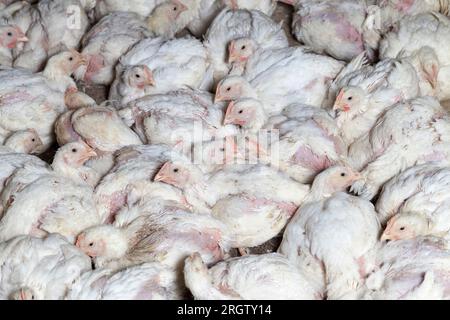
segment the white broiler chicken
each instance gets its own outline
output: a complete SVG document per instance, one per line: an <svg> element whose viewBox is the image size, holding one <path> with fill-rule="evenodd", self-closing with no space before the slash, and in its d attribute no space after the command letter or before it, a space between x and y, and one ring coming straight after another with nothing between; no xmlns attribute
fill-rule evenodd
<svg viewBox="0 0 450 320"><path fill-rule="evenodd" d="M82 2L78 0L41 0L34 6L26 5L11 16L7 20L14 24L18 25L26 34L29 40L25 43L14 50L14 67L21 67L36 72L43 69L48 58L63 51L77 49L84 34L88 30L89 24L88 18L84 8Z"/></svg>
<svg viewBox="0 0 450 320"><path fill-rule="evenodd" d="M298 9L294 15L293 28L293 32L298 40L306 45L311 47L315 52L322 54L327 54L337 59L349 61L368 49L364 32L364 25L366 17L367 7L366 1L352 0L334 0L312 1L305 0L301 2ZM374 54L369 50L368 54L370 58L374 58Z"/></svg>
<svg viewBox="0 0 450 320"><path fill-rule="evenodd" d="M374 272L368 276L366 282L367 290L364 298L374 300L439 300L444 299L448 301L450 289L448 282L448 274L450 271L450 252L448 248L448 242L442 238L428 237L420 237L413 239L396 241L388 243L379 250L376 260L376 266Z"/></svg>
<svg viewBox="0 0 450 320"><path fill-rule="evenodd" d="M82 185L86 184L92 187L95 187L100 178L98 173L94 170L85 164L91 159L99 155L88 145L82 141L75 141L67 144L59 148L55 155L51 167L57 175L69 178L74 182Z"/></svg>
<svg viewBox="0 0 450 320"><path fill-rule="evenodd" d="M55 124L55 129L59 145L64 145L71 142L75 142L81 139L99 154L109 153L114 152L126 146L141 145L142 143L140 139L122 120L117 113L115 109L108 107L97 107L89 107L81 108L75 111L69 111L61 116Z"/></svg>
<svg viewBox="0 0 450 320"><path fill-rule="evenodd" d="M372 254L378 240L380 225L374 207L369 201L346 194L342 192L358 178L358 174L346 167L333 167L318 175L313 183L310 195L287 226L282 242L278 251L296 264L317 286L321 286L323 295L330 299L354 299L358 297L363 286L365 276L371 267L373 258Z"/></svg>
<svg viewBox="0 0 450 320"><path fill-rule="evenodd" d="M0 244L0 299L23 300L54 300L63 299L67 292L75 281L79 278L81 274L91 269L91 263L89 257L84 254L77 248L69 243L62 237L58 235L51 235L43 239L36 238L28 236L20 236L8 241Z"/></svg>
<svg viewBox="0 0 450 320"><path fill-rule="evenodd" d="M412 16L424 13L437 12L447 15L449 14L450 4L449 0L425 0L427 1L419 0L377 0L374 6L370 8L367 19L370 20L377 21L378 24L373 26L379 30L380 35L387 33L390 29L395 28L395 25L402 19L407 16Z"/></svg>
<svg viewBox="0 0 450 320"><path fill-rule="evenodd" d="M152 38L144 39L130 50L126 55L121 58L119 63L116 68L116 78L111 88L109 100L117 100L124 104L142 97L149 95L160 94L184 88L203 89L208 90L212 88L211 77L209 69L209 61L207 51L200 41L194 38L188 37L180 39L166 40L162 38Z"/></svg>
<svg viewBox="0 0 450 320"><path fill-rule="evenodd" d="M346 154L346 146L338 134L338 129L333 120L326 111L318 108L299 104L292 105L285 109L281 115L272 117L266 120L263 107L258 101L251 99L243 99L229 105L226 116L225 123L238 125L251 132L259 135L253 139L258 141L259 152L263 161L267 161L273 166L286 173L292 178L301 183L311 183L316 175L327 168L345 160ZM266 139L261 133L265 133L275 136L273 140Z"/></svg>
<svg viewBox="0 0 450 320"><path fill-rule="evenodd" d="M272 15L276 8L276 1L272 0L221 0L226 6L234 10L242 9L251 10L258 10L269 16L271 16Z"/></svg>
<svg viewBox="0 0 450 320"><path fill-rule="evenodd" d="M262 255L254 255L230 259L219 263L209 269L198 253L186 259L184 270L184 276L186 285L197 300L312 300L320 298L320 293L309 280L293 263L280 254L273 253Z"/></svg>
<svg viewBox="0 0 450 320"><path fill-rule="evenodd" d="M58 233L65 236L69 241L74 241L75 237L84 229L100 223L93 197L93 189L78 176L73 177L74 171L84 172L85 168L79 168L81 162L85 161L89 154L83 151L81 144L77 148L74 144L63 147L58 152L53 163L54 172L44 167L28 166L17 170L8 179L1 195L1 205L3 209L3 214L0 223L0 239L4 241L19 235L27 234L41 237L51 233ZM76 177L82 181L75 180Z"/></svg>
<svg viewBox="0 0 450 320"><path fill-rule="evenodd" d="M170 160L181 156L169 147L162 145L151 145L149 146L142 146L128 147L118 151L114 160L113 167L101 181L96 188L94 196L101 220L106 223L111 223L115 221L115 216L121 209L138 201L143 198L160 198L164 200L169 200L181 203L185 202L182 192L164 183L153 182L153 178L164 163Z"/></svg>
<svg viewBox="0 0 450 320"><path fill-rule="evenodd" d="M201 256L209 263L215 263L223 259L224 255L228 251L227 229L221 222L211 216L192 213L184 209L178 204L171 202L165 202L160 206L155 206L154 200L141 202L121 211L118 215L113 225L103 225L87 229L78 236L76 245L88 255L93 258L96 266L117 269L122 269L126 267L140 264L144 262L157 261L177 270L182 270L184 259L194 252L200 252Z"/></svg>
<svg viewBox="0 0 450 320"><path fill-rule="evenodd" d="M263 165L231 166L212 174L204 174L198 167L193 164L181 161L170 161L165 164L155 177L155 181L165 182L182 190L188 204L192 207L193 211L206 214L210 213L216 218L224 223L229 228L231 245L234 248L248 248L260 245L277 236L283 228L309 192L309 186L298 183L274 169Z"/></svg>
<svg viewBox="0 0 450 320"><path fill-rule="evenodd" d="M370 132L357 140L350 146L348 158L353 167L361 171L362 177L352 187L352 191L368 199L374 198L384 183L401 172L417 164L438 161L444 161L448 158L450 150L450 123L446 112L436 99L429 97L423 97L404 102L391 107L380 117Z"/></svg>
<svg viewBox="0 0 450 320"><path fill-rule="evenodd" d="M425 13L414 16L406 17L399 22L397 27L392 31L384 36L380 44L380 58L386 58L407 57L412 56L420 50L424 48L431 48L434 54L427 54L427 60L422 61L423 70L418 70L424 81L429 82L430 91L429 95L435 95L441 100L445 100L450 99L450 44L449 40L450 28L450 18L438 13ZM438 59L438 65L434 60Z"/></svg>
<svg viewBox="0 0 450 320"><path fill-rule="evenodd" d="M49 168L48 164L43 161L37 157L22 153L11 152L11 150L3 148L0 148L0 195L3 190L6 182L15 172L17 170L26 167L33 167L39 170L44 170ZM3 207L0 203L0 216L2 215Z"/></svg>
<svg viewBox="0 0 450 320"><path fill-rule="evenodd" d="M148 96L132 102L126 107L120 110L119 113L127 125L133 126L143 140L150 144L165 144L173 146L178 145L189 147L192 143L196 143L237 134L237 128L232 125L223 125L225 111L223 103L214 103L213 99L213 95L207 92L191 90L181 90L164 94Z"/></svg>
<svg viewBox="0 0 450 320"><path fill-rule="evenodd" d="M84 66L78 69L75 74L78 80L82 80L89 83L108 85L114 80L114 69L120 57L126 53L137 43L142 39L150 35L144 20L138 15L134 13L120 12L116 12L104 17L85 35L82 41L82 53L88 63Z"/></svg>
<svg viewBox="0 0 450 320"><path fill-rule="evenodd" d="M218 83L216 94L216 101L230 101L242 98L251 98L259 100L263 103L265 113L269 116L278 114L286 107L294 103L301 103L319 107L325 103L330 84L342 70L344 65L336 60L309 52L306 47L293 47L282 49L264 51L254 56L248 61L245 73L241 76L230 75ZM302 74L301 79L296 76Z"/></svg>
<svg viewBox="0 0 450 320"><path fill-rule="evenodd" d="M368 132L369 132L381 114L389 107L395 104L420 96L419 79L414 68L408 61L392 59L387 59L381 61L374 66L366 65L361 65L360 68L346 75L332 84L332 89L337 95L333 109L340 134L347 145L349 145Z"/></svg>
<svg viewBox="0 0 450 320"><path fill-rule="evenodd" d="M450 203L449 195L450 181L450 169L448 166L431 163L410 168L397 176L384 185L383 189L377 202L377 211L382 222L387 224L386 228L382 236L381 240L398 240L429 235L445 237L450 230L450 220L448 207Z"/></svg>
<svg viewBox="0 0 450 320"><path fill-rule="evenodd" d="M245 46L243 50L255 52L270 49L288 48L288 40L284 30L269 17L259 11L255 10L250 11L246 10L234 10L224 9L216 18L212 23L205 36L204 46L208 49L210 57L214 70L214 81L218 82L231 71L231 65L228 60L229 56L230 46L234 40L240 40L245 42Z"/></svg>
<svg viewBox="0 0 450 320"><path fill-rule="evenodd" d="M18 26L8 25L2 25L0 28L0 66L12 66L13 60L13 54L12 50L18 46L21 43L29 41L29 40L24 33Z"/></svg>
<svg viewBox="0 0 450 320"><path fill-rule="evenodd" d="M25 130L34 129L43 143L43 147L38 151L41 153L47 150L54 140L53 127L56 120L59 115L66 111L65 98L65 91L70 88L76 88L75 82L70 76L74 70L84 62L80 55L76 52L64 52L52 57L47 63L46 67L42 73L34 74L28 71L21 69L6 69L0 70L0 141L3 143L5 138L15 132Z"/></svg>
<svg viewBox="0 0 450 320"><path fill-rule="evenodd" d="M145 17L149 16L155 8L157 6L162 3L166 2L166 0L131 0L127 1L117 0L97 0L95 8L95 16L98 21L105 16L112 13L117 12L130 12L138 14Z"/></svg>
<svg viewBox="0 0 450 320"><path fill-rule="evenodd" d="M42 149L43 145L42 141L41 141L39 136L35 130L31 129L28 130L18 131L7 137L4 143L4 147L0 146L0 149L3 149L4 152L19 153L33 154L37 153Z"/></svg>
<svg viewBox="0 0 450 320"><path fill-rule="evenodd" d="M65 300L181 300L184 296L182 287L178 284L179 280L177 279L176 274L173 270L157 262L150 262L128 268L119 272L115 273L110 269L103 269L85 272L71 287L69 291L65 296Z"/></svg>

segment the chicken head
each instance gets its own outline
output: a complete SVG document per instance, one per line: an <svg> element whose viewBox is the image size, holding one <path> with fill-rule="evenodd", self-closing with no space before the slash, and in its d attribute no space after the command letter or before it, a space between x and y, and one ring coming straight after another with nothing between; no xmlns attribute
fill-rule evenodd
<svg viewBox="0 0 450 320"><path fill-rule="evenodd" d="M18 43L23 42L28 42L29 40L20 28L16 26L12 26L9 25L5 26L1 26L0 29L0 45L5 48L12 49L16 47Z"/></svg>
<svg viewBox="0 0 450 320"><path fill-rule="evenodd" d="M381 241L385 241L402 240L411 239L417 236L425 235L429 229L429 223L425 217L418 214L410 213L406 214L400 214L393 217L389 220L385 229L381 237Z"/></svg>

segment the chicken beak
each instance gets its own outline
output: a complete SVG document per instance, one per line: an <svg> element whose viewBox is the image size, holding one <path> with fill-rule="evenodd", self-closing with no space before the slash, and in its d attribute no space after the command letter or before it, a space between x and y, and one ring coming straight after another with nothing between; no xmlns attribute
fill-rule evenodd
<svg viewBox="0 0 450 320"><path fill-rule="evenodd" d="M228 107L225 116L223 125L224 124L225 126L228 125L234 124L234 120L232 116L232 115L234 108L234 102L231 102Z"/></svg>
<svg viewBox="0 0 450 320"><path fill-rule="evenodd" d="M24 43L29 41L29 38L24 35L20 37L16 40L19 42L24 42Z"/></svg>
<svg viewBox="0 0 450 320"><path fill-rule="evenodd" d="M343 109L341 107L342 102L341 104L341 102L343 98L344 94L344 90L341 90L336 98L335 103L333 107L334 112L335 111Z"/></svg>
<svg viewBox="0 0 450 320"><path fill-rule="evenodd" d="M26 300L26 297L25 292L22 288L20 291L20 300Z"/></svg>
<svg viewBox="0 0 450 320"><path fill-rule="evenodd" d="M234 41L232 41L229 46L229 56L228 63L230 64L236 62L238 57L237 56L235 52L235 45Z"/></svg>
<svg viewBox="0 0 450 320"><path fill-rule="evenodd" d="M384 233L383 233L380 239L381 242L384 242L392 240L390 236L388 235L390 234Z"/></svg>
<svg viewBox="0 0 450 320"><path fill-rule="evenodd" d="M220 90L219 89L216 93L214 101L215 104L220 102L224 101L224 100L221 94Z"/></svg>
<svg viewBox="0 0 450 320"><path fill-rule="evenodd" d="M79 235L77 238L75 245L76 247L81 248L81 242L83 241L84 237L83 235Z"/></svg>
<svg viewBox="0 0 450 320"><path fill-rule="evenodd" d="M155 82L152 71L147 67L144 68L146 76L146 80L145 84L151 86L155 86Z"/></svg>
<svg viewBox="0 0 450 320"><path fill-rule="evenodd" d="M165 173L169 172L171 164L169 163L165 163L162 167L157 174L154 179L155 182L164 182L168 181L168 175Z"/></svg>

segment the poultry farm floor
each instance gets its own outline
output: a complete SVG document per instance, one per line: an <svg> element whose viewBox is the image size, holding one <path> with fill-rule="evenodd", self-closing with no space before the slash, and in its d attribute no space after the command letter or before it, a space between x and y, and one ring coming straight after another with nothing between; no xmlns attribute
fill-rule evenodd
<svg viewBox="0 0 450 320"><path fill-rule="evenodd" d="M282 23L283 27L286 31L289 41L291 45L299 45L300 43L294 39L291 32L292 16L292 7L279 3L278 3L276 11L274 13L273 18L278 22ZM80 90L84 92L90 96L99 104L107 100L109 89L109 87L103 86L91 86L80 83L78 83ZM276 251L281 241L281 234L280 237L275 238L261 246L255 248L251 248L249 252L256 254L262 254ZM51 150L41 156L44 161L51 163L52 160L57 148L56 144ZM450 100L443 103L445 108L450 111ZM189 34L187 30L180 32L179 36L183 36ZM234 256L238 256L237 250L231 254Z"/></svg>

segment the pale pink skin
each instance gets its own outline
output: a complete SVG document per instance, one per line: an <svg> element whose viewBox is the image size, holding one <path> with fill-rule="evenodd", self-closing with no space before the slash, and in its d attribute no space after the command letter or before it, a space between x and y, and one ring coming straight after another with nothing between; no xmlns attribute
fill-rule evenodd
<svg viewBox="0 0 450 320"><path fill-rule="evenodd" d="M93 77L103 68L105 67L105 62L103 56L99 54L95 54L97 55L91 55L88 60L88 63L86 71L84 78L84 81L88 82L92 82Z"/></svg>

